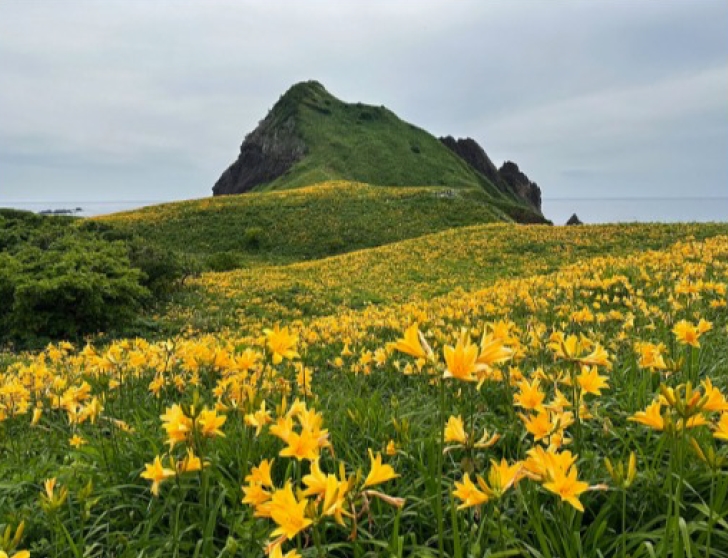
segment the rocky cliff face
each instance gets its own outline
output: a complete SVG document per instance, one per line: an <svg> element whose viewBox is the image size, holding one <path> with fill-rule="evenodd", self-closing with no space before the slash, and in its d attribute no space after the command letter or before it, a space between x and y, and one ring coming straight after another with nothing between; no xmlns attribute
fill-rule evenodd
<svg viewBox="0 0 728 558"><path fill-rule="evenodd" d="M536 183L530 181L526 175L521 171L516 164L510 161L506 161L501 167L498 172L499 175L519 197L527 201L541 212L541 206L542 202L540 189Z"/></svg>
<svg viewBox="0 0 728 558"><path fill-rule="evenodd" d="M213 187L213 196L224 195L248 192L256 186L272 181L285 173L306 154L306 146L296 133L295 115L289 114L281 118L281 114L274 107L254 131L246 136L241 146L238 158L221 176Z"/></svg>
<svg viewBox="0 0 728 558"><path fill-rule="evenodd" d="M469 165L489 179L493 184L502 189L502 184L499 178L497 167L493 163L479 144L474 140L470 138L460 139L456 139L451 136L441 137L440 141L451 150L467 162Z"/></svg>
<svg viewBox="0 0 728 558"><path fill-rule="evenodd" d="M541 213L541 192L539 187L528 179L526 175L522 173L516 164L508 161L498 170L484 150L476 141L470 138L460 139L455 140L452 136L440 137L441 142L464 160L472 167L487 178L503 192L513 192Z"/></svg>

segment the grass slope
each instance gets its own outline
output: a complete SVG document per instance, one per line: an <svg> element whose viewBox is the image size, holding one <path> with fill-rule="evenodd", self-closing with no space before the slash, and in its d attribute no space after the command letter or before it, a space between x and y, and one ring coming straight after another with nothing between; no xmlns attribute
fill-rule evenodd
<svg viewBox="0 0 728 558"><path fill-rule="evenodd" d="M181 296L165 318L173 323L186 324L203 331L231 330L248 332L277 321L286 322L378 306L423 301L457 291L475 291L506 279L546 274L580 261L586 266L588 258L606 254L624 256L641 250L662 249L684 238L702 239L721 234L728 235L728 224L611 225L572 227L524 226L512 224L488 224L443 231L387 245L313 261L284 265L261 265L224 273L206 273L193 282L198 288Z"/></svg>
<svg viewBox="0 0 728 558"><path fill-rule="evenodd" d="M490 204L487 195L479 189L450 190L443 188L384 188L339 181L293 190L218 197L160 205L98 218L127 232L132 232L162 246L203 257L230 252L248 257L247 261L260 259L292 261L315 258L386 244L450 228L506 220L506 216Z"/></svg>

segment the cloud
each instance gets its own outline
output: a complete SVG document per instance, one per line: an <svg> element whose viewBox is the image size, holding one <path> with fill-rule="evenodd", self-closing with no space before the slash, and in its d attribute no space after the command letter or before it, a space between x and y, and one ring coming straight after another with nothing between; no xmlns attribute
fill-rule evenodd
<svg viewBox="0 0 728 558"><path fill-rule="evenodd" d="M74 0L0 3L0 102L3 124L0 128L0 200L31 193L44 196L50 184L76 199L99 194L98 184L126 184L116 194L138 199L151 190L166 199L208 195L214 181L235 156L242 140L291 83L316 78L344 100L386 105L402 117L436 134L470 135L480 141L494 160L515 159L544 189L546 195L564 196L588 182L597 194L614 188L678 191L689 177L700 176L705 193L723 192L728 178L728 163L719 150L728 150L728 44L725 40L728 6L723 0L705 0L698 3L647 1L636 3L600 1L522 2L441 1L271 2L228 0L184 2L165 0L145 2ZM585 173L577 180L568 170L580 169Z"/></svg>

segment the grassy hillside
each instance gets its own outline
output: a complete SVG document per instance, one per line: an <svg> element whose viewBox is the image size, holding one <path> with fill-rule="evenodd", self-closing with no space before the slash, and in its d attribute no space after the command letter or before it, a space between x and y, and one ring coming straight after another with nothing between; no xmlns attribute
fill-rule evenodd
<svg viewBox="0 0 728 558"><path fill-rule="evenodd" d="M385 186L408 186L439 185L457 188L483 186L493 197L501 197L501 193L443 145L438 139L420 128L401 120L392 112L384 107L342 102L328 92L319 84L308 82L295 85L274 109L283 113L294 112L297 118L298 131L309 149L307 156L286 175L271 183L268 188L292 188L333 179L344 179Z"/></svg>
<svg viewBox="0 0 728 558"><path fill-rule="evenodd" d="M206 273L192 283L198 289L181 296L166 318L173 322L190 324L193 328L208 331L230 330L248 332L279 321L286 322L379 306L424 301L460 290L475 291L506 279L547 274L579 262L586 266L589 258L601 255L625 256L639 251L662 249L682 239L693 238L703 239L718 234L728 235L728 224L611 225L571 227L525 226L510 224L489 224L444 231L387 245L314 261L283 265L264 265L223 273Z"/></svg>
<svg viewBox="0 0 728 558"><path fill-rule="evenodd" d="M99 218L103 222L110 223L127 232L133 232L156 244L204 257L229 253L233 259L243 257L239 262L270 258L287 261L316 258L394 242L456 227L507 220L506 216L490 204L487 194L478 189L415 188L380 188L362 184L339 181L279 192L252 193L165 204Z"/></svg>

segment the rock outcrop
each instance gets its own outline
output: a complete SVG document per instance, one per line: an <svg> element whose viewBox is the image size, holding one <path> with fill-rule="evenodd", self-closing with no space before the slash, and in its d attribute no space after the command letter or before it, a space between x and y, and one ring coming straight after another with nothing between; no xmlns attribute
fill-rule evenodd
<svg viewBox="0 0 728 558"><path fill-rule="evenodd" d="M499 169L494 164L480 145L473 138L456 139L451 136L440 137L441 142L454 152L474 169L483 175L501 191L515 193L518 197L527 202L541 214L541 192L536 183L531 182L525 174L521 172L515 163L508 161Z"/></svg>
<svg viewBox="0 0 728 558"><path fill-rule="evenodd" d="M566 225L569 226L573 226L580 225L584 224L582 222L575 213L567 220Z"/></svg>
<svg viewBox="0 0 728 558"><path fill-rule="evenodd" d="M297 134L294 114L283 114L274 106L264 120L260 122L257 128L246 136L240 148L240 153L237 159L221 176L213 187L213 196L224 195L248 192L256 186L270 182L283 175L306 154L306 145Z"/></svg>
<svg viewBox="0 0 728 558"><path fill-rule="evenodd" d="M500 179L497 168L490 159L482 147L472 138L456 139L451 136L447 136L439 138L442 143L468 163L468 164L487 178L496 186L502 190L504 185Z"/></svg>
<svg viewBox="0 0 728 558"><path fill-rule="evenodd" d="M499 175L518 196L527 201L540 212L542 203L541 191L537 184L530 181L528 177L522 172L516 164L510 161L506 161L501 167L498 172Z"/></svg>

